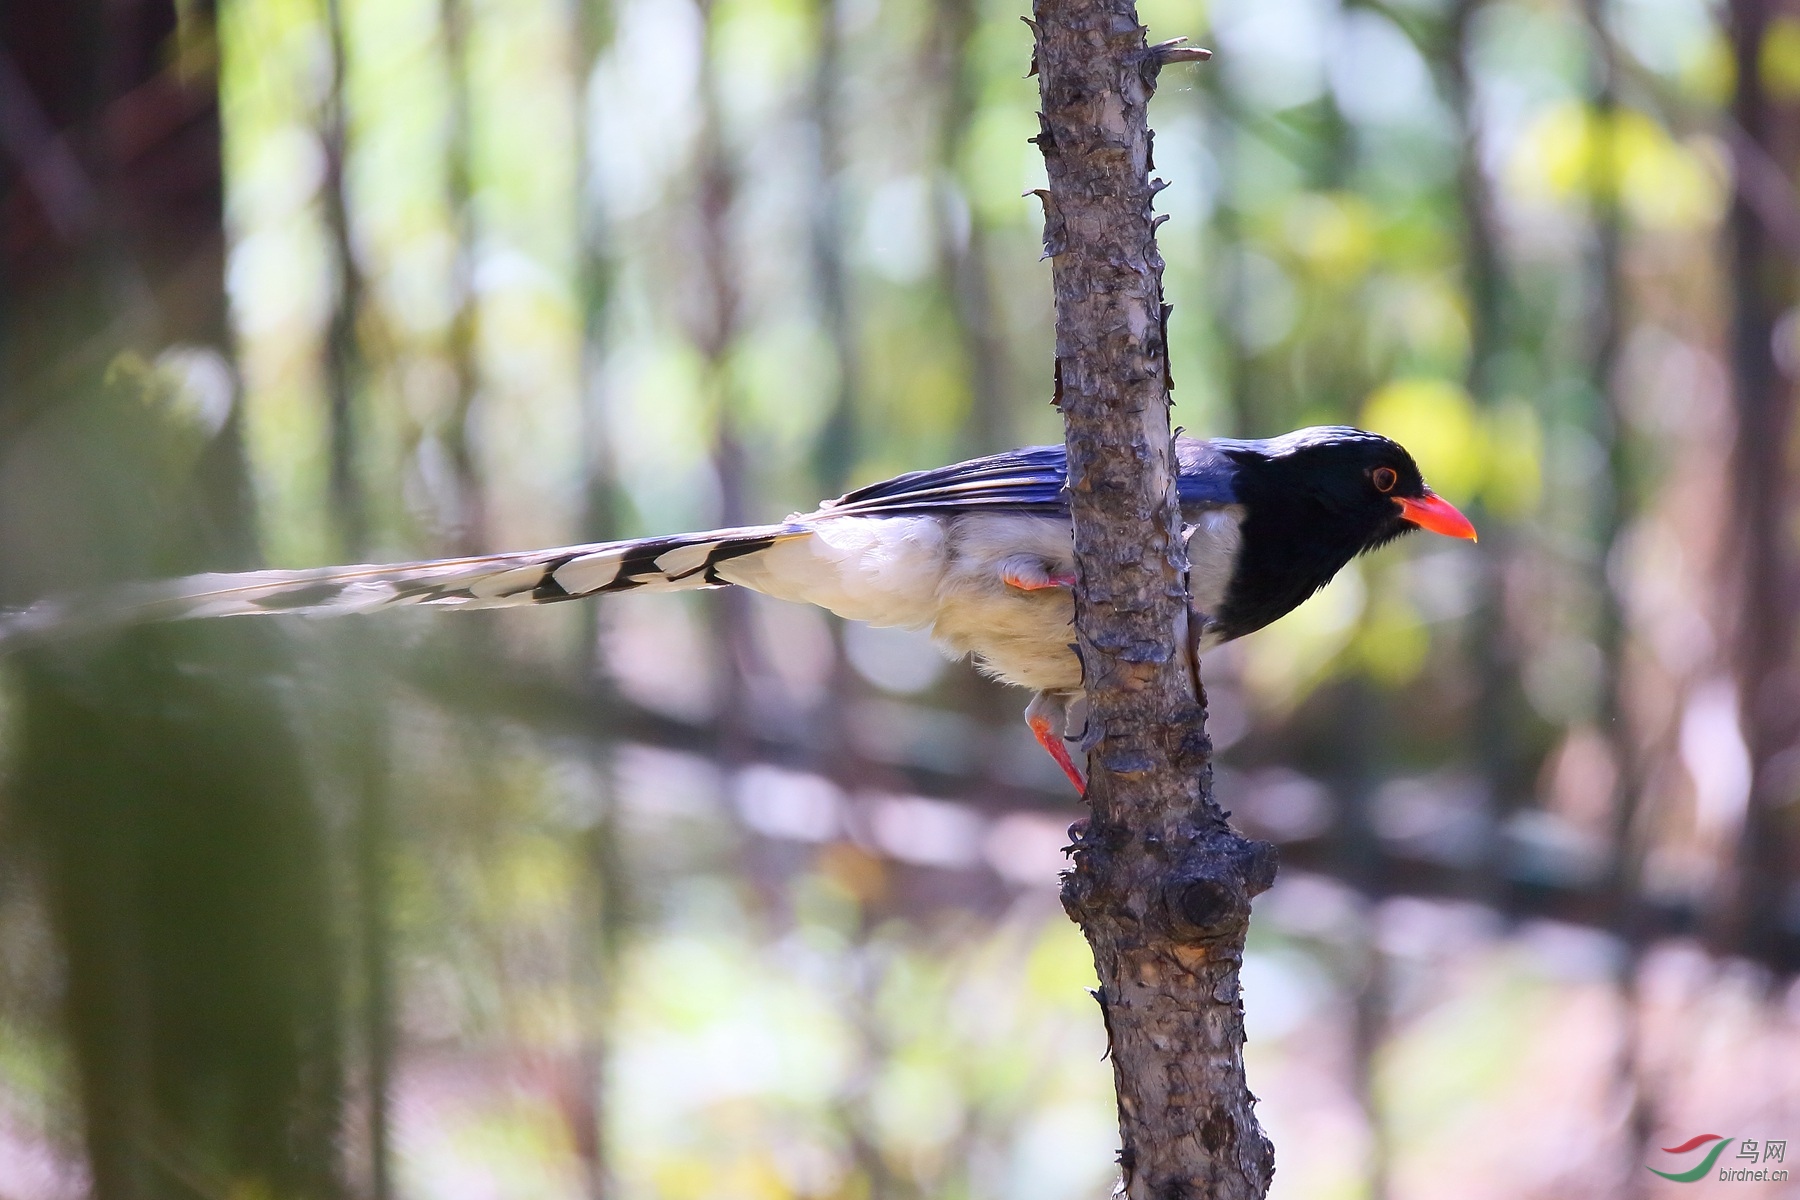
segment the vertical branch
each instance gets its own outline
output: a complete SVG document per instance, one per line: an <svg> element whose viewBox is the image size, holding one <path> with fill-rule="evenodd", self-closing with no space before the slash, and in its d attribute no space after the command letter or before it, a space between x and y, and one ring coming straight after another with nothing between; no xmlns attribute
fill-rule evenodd
<svg viewBox="0 0 1800 1200"><path fill-rule="evenodd" d="M390 802L387 777L385 725L373 671L367 671L369 647L356 647L359 637L346 639L356 653L346 656L344 671L351 683L344 713L348 770L356 798L351 835L354 843L358 938L362 988L360 1022L366 1069L367 1106L364 1136L368 1139L368 1200L389 1200L392 1195L391 1099L394 1052L393 1020L392 931L388 917L393 892L389 885L389 848L392 838Z"/></svg>
<svg viewBox="0 0 1800 1200"><path fill-rule="evenodd" d="M614 1183L606 1136L609 1047L604 1035L606 1021L616 1010L618 965L623 954L631 893L621 841L623 836L613 758L608 746L594 765L606 789L600 818L582 839L588 867L576 929L582 940L576 955L578 992L584 1007L584 1034L575 1065L575 1100L572 1124L576 1149L583 1166L586 1195L593 1200L601 1200L613 1193Z"/></svg>
<svg viewBox="0 0 1800 1200"><path fill-rule="evenodd" d="M1482 145L1471 58L1474 21L1486 0L1457 0L1449 14L1447 45L1443 51L1442 88L1458 134L1457 191L1462 237L1464 291L1469 303L1470 333L1469 390L1478 400L1493 401L1496 382L1492 375L1497 358L1506 345L1505 315L1507 282L1501 256L1492 194L1481 158Z"/></svg>
<svg viewBox="0 0 1800 1200"><path fill-rule="evenodd" d="M315 1197L339 1195L339 997L324 838L280 683L294 670L277 641L259 630L196 626L129 630L19 654L7 663L8 829L38 857L57 953L69 1065L80 1085L80 1115L62 1114L85 1141L94 1195L129 1200L186 1191ZM256 542L236 427L203 431L164 401L163 388L113 368L178 347L231 375L220 107L212 2L70 0L9 6L0 25L0 118L7 236L0 243L0 505L0 589L9 604L46 591L154 573L243 567Z"/></svg>
<svg viewBox="0 0 1800 1200"><path fill-rule="evenodd" d="M845 262L845 157L842 14L838 0L816 0L817 54L807 106L817 141L810 246L816 298L832 350L837 379L827 416L813 450L813 465L822 495L834 495L846 489L858 452L857 404L860 364L850 273ZM853 1031L850 1075L832 1108L832 1115L869 1200L904 1200L912 1191L890 1166L871 1116L871 1097L890 1052L882 1030L876 996L883 977L881 953L871 945L873 896L863 896L846 958L848 978L842 990L841 1011ZM842 621L834 617L829 699L812 718L827 773L847 791L866 776L868 764L861 761L847 730L846 711L859 685L845 653Z"/></svg>
<svg viewBox="0 0 1800 1200"><path fill-rule="evenodd" d="M1623 400L1616 378L1623 337L1624 280L1622 266L1623 231L1617 200L1620 166L1617 144L1616 56L1601 0L1582 0L1589 31L1594 82L1592 151L1588 185L1592 208L1593 246L1590 258L1589 373L1594 401L1591 429L1607 453L1609 489L1596 531L1604 565L1616 548L1630 518L1634 490ZM1635 886L1627 861L1632 815L1641 778L1635 744L1625 721L1623 664L1627 632L1622 600L1601 569L1596 584L1600 594L1598 638L1604 664L1600 724L1609 734L1620 780L1615 805L1614 873L1617 884Z"/></svg>
<svg viewBox="0 0 1800 1200"><path fill-rule="evenodd" d="M808 104L816 142L816 171L810 227L811 266L820 312L832 348L837 379L828 414L814 448L814 468L824 496L844 491L855 456L857 375L859 367L848 272L844 259L843 133L842 124L842 34L837 0L816 0L818 47Z"/></svg>
<svg viewBox="0 0 1800 1200"><path fill-rule="evenodd" d="M741 309L735 258L729 226L738 188L725 142L716 68L715 4L702 4L704 22L700 84L702 111L698 189L699 260L703 281L702 311L696 323L695 337L705 362L714 406L714 463L718 472L721 497L721 519L727 526L744 523L744 459L730 396L727 357L737 338Z"/></svg>
<svg viewBox="0 0 1800 1200"><path fill-rule="evenodd" d="M1595 401L1591 424L1597 440L1607 450L1609 493L1597 524L1597 541L1610 555L1623 531L1629 514L1631 485L1625 421L1616 376L1622 339L1622 231L1617 199L1619 165L1616 144L1616 59L1601 0L1582 0L1589 31L1594 82L1592 149L1588 185L1592 208L1593 242L1590 265L1589 375ZM1628 847L1639 774L1633 770L1638 757L1624 721L1623 679L1626 627L1621 599L1602 573L1597 581L1601 599L1597 634L1604 664L1600 724L1609 734L1620 780L1617 790L1612 871L1615 908L1622 905L1633 888Z"/></svg>
<svg viewBox="0 0 1800 1200"><path fill-rule="evenodd" d="M1370 1143L1366 1174L1367 1200L1386 1200L1390 1192L1392 1140L1379 1102L1375 1063L1387 1033L1391 992L1387 961L1380 939L1381 902L1388 889L1383 845L1375 823L1377 768L1369 749L1379 744L1385 696L1367 678L1359 675L1345 682L1334 722L1329 754L1336 767L1334 785L1341 799L1340 815L1333 832L1334 854L1342 877L1368 900L1359 959L1346 971L1353 987L1351 1022L1351 1085L1369 1131Z"/></svg>
<svg viewBox="0 0 1800 1200"><path fill-rule="evenodd" d="M1016 443L1012 414L1013 388L1010 349L1000 328L988 265L988 234L978 211L968 200L961 170L978 104L978 79L970 68L970 46L981 22L976 0L933 0L934 34L927 85L943 99L937 138L936 238L938 279L954 318L970 405L961 440L963 456L990 454ZM971 672L955 677L965 713L991 727L1017 721L1016 704L1009 695Z"/></svg>
<svg viewBox="0 0 1800 1200"><path fill-rule="evenodd" d="M816 141L809 246L815 301L831 347L836 382L826 419L812 449L812 467L822 497L845 492L859 449L857 410L860 364L850 273L845 262L846 220L844 197L845 164L842 12L838 0L817 0L814 10L817 38L813 77L807 99L808 115ZM828 698L811 717L825 772L847 790L866 777L867 764L859 760L848 732L845 713L859 683L844 651L844 621L831 616L832 652Z"/></svg>
<svg viewBox="0 0 1800 1200"><path fill-rule="evenodd" d="M448 100L448 133L445 146L447 190L456 247L452 286L454 302L447 347L454 384L451 410L444 425L445 448L455 477L455 511L450 514L453 545L458 553L477 553L487 548L485 510L480 474L468 436L468 420L478 384L477 347L478 302L474 292L475 241L478 234L473 207L473 142L468 65L469 8L465 0L440 0L440 19L444 35Z"/></svg>
<svg viewBox="0 0 1800 1200"><path fill-rule="evenodd" d="M1620 168L1617 141L1617 56L1603 0L1583 0L1593 81L1592 151L1588 181L1593 229L1590 275L1589 373L1594 403L1592 430L1607 455L1609 488L1597 523L1596 541L1604 550L1595 582L1600 601L1596 634L1603 666L1598 723L1609 744L1616 770L1605 890L1609 921L1624 945L1614 974L1621 1020L1615 1075L1627 1105L1623 1151L1628 1163L1640 1162L1655 1125L1654 1097L1643 1074L1639 979L1644 942L1637 899L1641 867L1638 822L1645 770L1625 701L1625 660L1628 632L1622 599L1603 566L1611 561L1631 518L1635 489L1623 402L1617 376L1624 326L1623 228L1618 203ZM1634 1167L1626 1173L1626 1194L1643 1195L1647 1184Z"/></svg>
<svg viewBox="0 0 1800 1200"><path fill-rule="evenodd" d="M590 86L612 34L610 0L578 0L576 16L577 34L580 44L576 131L580 142L575 151L582 168L577 177L577 205L580 257L578 281L582 323L583 415L589 450L583 464L586 488L585 539L597 541L617 537L617 497L599 383L605 350L605 323L613 288L614 264L593 155L595 143L591 123Z"/></svg>
<svg viewBox="0 0 1800 1200"><path fill-rule="evenodd" d="M372 1200L387 1200L391 1195L390 1096L393 1051L387 873L388 798L382 764L384 740L381 717L368 694L369 678L354 680L338 718L345 722L348 766L356 801L350 833L354 846L357 943L360 951L362 1003L358 1014L367 1090L366 1128ZM365 289L354 245L346 177L349 117L347 100L348 48L342 0L326 0L325 13L330 50L330 77L322 120L325 172L323 194L326 228L337 271L337 290L324 344L329 420L329 497L342 548L353 557L365 551L371 534L367 492L362 483L357 445L357 404L366 371L358 335Z"/></svg>
<svg viewBox="0 0 1800 1200"><path fill-rule="evenodd" d="M1007 404L1011 394L1006 380L1007 346L995 327L994 301L987 272L986 239L982 224L960 192L959 171L978 98L968 64L968 47L980 21L974 0L935 0L936 66L935 90L944 97L938 146L940 180L937 220L939 271L955 315L971 398L970 416L966 426L970 454L989 454L1013 442L1008 435ZM964 228L955 227L960 216Z"/></svg>
<svg viewBox="0 0 1800 1200"><path fill-rule="evenodd" d="M1188 642L1185 561L1177 499L1160 257L1155 244L1147 105L1162 65L1203 55L1171 46L1148 47L1131 0L1036 0L1033 29L1042 108L1039 139L1048 172L1045 234L1056 304L1056 385L1065 423L1076 566L1076 629L1089 705L1090 818L1076 836L1062 900L1093 948L1101 988L1096 992L1109 1030L1122 1136L1122 1193L1136 1200L1172 1196L1261 1197L1273 1173L1273 1150L1257 1125L1242 1065L1243 1027L1238 975L1252 896L1273 882L1275 851L1232 833L1213 799L1203 700Z"/></svg>
<svg viewBox="0 0 1800 1200"><path fill-rule="evenodd" d="M1465 383L1477 406L1488 407L1497 399L1496 367L1507 344L1508 283L1502 257L1494 201L1481 158L1481 133L1472 60L1474 24L1485 0L1458 0L1449 12L1440 47L1421 46L1421 50L1437 50L1439 86L1454 121L1459 143L1456 186L1461 235L1463 291L1468 303L1470 342ZM1482 541L1476 553L1483 582L1469 625L1477 698L1472 709L1482 717L1471 724L1471 754L1486 783L1489 828L1498 832L1518 802L1518 730L1510 702L1516 691L1505 644L1505 616L1500 594L1512 548L1503 526ZM1488 902L1504 906L1508 884L1503 840L1496 835L1485 840L1480 885Z"/></svg>
<svg viewBox="0 0 1800 1200"><path fill-rule="evenodd" d="M845 261L844 164L842 71L843 41L838 0L816 0L815 13L818 42L807 106L816 141L809 246L815 300L831 347L836 380L828 412L812 450L813 470L822 497L845 492L858 449L857 406L860 367L849 274ZM847 783L854 768L844 725L844 701L855 684L843 647L843 622L833 616L831 700L815 715L834 776Z"/></svg>
<svg viewBox="0 0 1800 1200"><path fill-rule="evenodd" d="M1224 368L1225 380L1227 434L1236 437L1254 437L1253 406L1247 378L1247 357L1236 317L1243 311L1246 301L1242 252L1244 236L1236 192L1238 143L1243 133L1240 120L1219 72L1205 72L1202 88L1213 115L1208 127L1213 134L1213 157L1218 170L1217 203L1212 222L1216 251L1215 261L1221 265L1213 290L1213 323L1219 348L1217 360Z"/></svg>
<svg viewBox="0 0 1800 1200"><path fill-rule="evenodd" d="M701 5L704 23L700 87L702 109L698 189L699 253L703 287L702 310L696 323L695 338L705 363L705 382L714 420L712 458L719 486L721 523L728 527L746 524L747 460L737 425L728 357L737 340L741 315L737 262L729 227L738 187L725 139L716 68L716 6L709 1ZM753 656L748 595L734 587L711 597L724 652L725 687L719 718L723 752L729 766L740 763L746 751L748 701L746 669Z"/></svg>
<svg viewBox="0 0 1800 1200"><path fill-rule="evenodd" d="M1735 308L1732 339L1737 425L1731 476L1734 484L1732 516L1740 591L1736 652L1745 739L1752 759L1752 782L1730 895L1720 923L1727 945L1780 966L1793 966L1800 947L1783 927L1784 883L1795 866L1795 832L1783 766L1800 752L1800 671L1794 644L1795 619L1800 606L1800 570L1789 529L1795 507L1793 481L1794 385L1774 358L1776 324L1797 300L1794 248L1772 226L1743 185L1733 196L1729 222ZM1764 37L1783 5L1771 0L1733 0L1728 11L1738 76L1732 112L1753 154L1791 181L1800 160L1800 125L1794 108L1765 93L1759 68ZM1746 150L1740 150L1740 177L1756 176L1742 165Z"/></svg>
<svg viewBox="0 0 1800 1200"><path fill-rule="evenodd" d="M326 227L337 270L337 292L327 330L325 350L330 447L329 493L343 549L354 556L364 550L369 536L367 499L359 477L356 448L356 398L364 373L357 333L365 289L353 242L345 175L348 140L346 95L347 51L341 0L326 0L325 12L330 49L330 77L321 125L325 168L323 195Z"/></svg>
<svg viewBox="0 0 1800 1200"><path fill-rule="evenodd" d="M626 942L630 888L612 743L603 741L593 752L593 769L603 793L600 817L582 838L585 863L574 926L576 988L581 1010L570 1122L589 1200L604 1200L616 1190L608 1142L610 1047L607 1035L616 1008L618 968ZM579 237L578 291L582 321L583 418L587 450L584 460L584 538L597 541L618 536L615 482L605 430L602 397L597 394L604 351L605 321L612 289L612 265L594 167L588 84L611 37L611 4L604 0L577 0L575 18L579 46L577 94L577 206ZM585 606L586 669L596 690L611 691L598 628L599 606Z"/></svg>

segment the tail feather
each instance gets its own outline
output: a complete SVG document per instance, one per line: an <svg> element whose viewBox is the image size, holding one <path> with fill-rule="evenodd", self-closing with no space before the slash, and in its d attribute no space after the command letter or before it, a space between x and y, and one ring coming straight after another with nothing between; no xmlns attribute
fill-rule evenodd
<svg viewBox="0 0 1800 1200"><path fill-rule="evenodd" d="M789 524L752 527L486 556L391 564L205 574L167 581L131 585L104 594L49 600L0 616L0 645L113 627L214 617L277 614L327 616L422 605L476 610L548 603L632 590L673 591L725 586L716 570L721 564L809 534L804 526Z"/></svg>

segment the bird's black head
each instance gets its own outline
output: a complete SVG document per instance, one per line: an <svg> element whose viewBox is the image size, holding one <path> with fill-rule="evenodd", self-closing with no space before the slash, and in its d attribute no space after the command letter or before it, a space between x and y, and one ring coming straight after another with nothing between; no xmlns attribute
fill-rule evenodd
<svg viewBox="0 0 1800 1200"><path fill-rule="evenodd" d="M1326 584L1352 558L1418 528L1473 540L1476 532L1459 511L1430 491L1408 451L1389 438L1348 427L1327 426L1303 429L1270 440L1218 441L1212 444L1235 463L1234 489L1244 509L1239 557L1219 618L1228 637L1242 636L1282 616Z"/></svg>

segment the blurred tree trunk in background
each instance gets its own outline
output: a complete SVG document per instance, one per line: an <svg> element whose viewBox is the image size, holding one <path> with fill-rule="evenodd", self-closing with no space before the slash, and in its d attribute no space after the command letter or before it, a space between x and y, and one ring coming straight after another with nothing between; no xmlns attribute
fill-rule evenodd
<svg viewBox="0 0 1800 1200"><path fill-rule="evenodd" d="M354 876L353 897L356 956L354 1038L348 1054L358 1065L357 1096L366 1172L363 1185L369 1200L388 1200L391 1195L390 1098L395 1067L393 942L390 883L395 819L389 787L389 734L379 693L378 642L359 627L339 634L350 649L340 681L345 702L336 728L352 808L348 829ZM326 0L323 11L330 66L317 129L323 153L322 208L334 283L322 354L328 417L329 505L339 558L355 562L370 558L381 489L370 485L363 445L374 424L368 392L371 368L362 333L368 321L368 287L358 254L348 173L351 151L349 84L352 62L345 7L341 0ZM453 205L460 199L455 190L460 110L455 98L461 63L451 62L450 166ZM465 477L453 447L458 511L447 515L453 538L461 534ZM452 327L451 359L460 390L466 365L459 342L463 314L460 308ZM452 427L461 428L463 395L457 391ZM460 33L449 23L444 31L454 54ZM461 300L462 279L454 283Z"/></svg>
<svg viewBox="0 0 1800 1200"><path fill-rule="evenodd" d="M960 449L970 456L992 454L1014 445L1008 422L1012 388L1006 376L1008 349L998 334L988 272L986 234L960 183L960 169L968 149L973 122L980 99L968 59L980 18L973 0L933 0L934 34L927 77L942 99L938 134L939 178L935 191L938 271L961 337L962 365L970 392L970 408Z"/></svg>
<svg viewBox="0 0 1800 1200"><path fill-rule="evenodd" d="M167 1195L339 1195L337 986L321 830L275 683L287 671L275 629L232 624L141 630L32 652L13 661L10 808L38 853L67 973L63 1005L79 1078L95 1193L106 1200ZM222 186L213 7L170 0L40 1L6 6L0 73L6 237L0 355L0 596L8 603L127 577L253 565L255 540L236 422L223 279Z"/></svg>
<svg viewBox="0 0 1800 1200"><path fill-rule="evenodd" d="M1726 944L1792 969L1800 943L1787 921L1796 871L1794 790L1800 776L1800 657L1796 653L1796 629L1800 627L1800 567L1795 546L1794 381L1778 353L1777 340L1795 341L1789 318L1800 295L1794 227L1794 181L1800 169L1800 106L1767 91L1761 75L1765 39L1778 19L1791 22L1795 15L1775 0L1732 0L1728 14L1738 82L1732 114L1739 128L1735 163L1738 182L1729 217L1735 307L1732 345L1737 419L1732 520L1741 571L1737 649L1743 729L1753 771L1734 876L1727 890L1721 932Z"/></svg>
<svg viewBox="0 0 1800 1200"><path fill-rule="evenodd" d="M814 7L817 47L808 100L808 118L816 143L808 247L819 318L831 345L835 376L829 407L811 457L821 496L833 496L845 491L855 462L857 438L856 401L859 365L850 278L845 256L844 104L842 23L837 0L818 0Z"/></svg>
<svg viewBox="0 0 1800 1200"><path fill-rule="evenodd" d="M348 148L347 78L349 69L346 31L341 2L329 0L325 4L330 73L321 118L320 140L324 151L323 211L336 270L335 293L325 340L325 369L330 421L329 490L340 555L359 561L365 554L370 537L370 500L359 471L357 448L358 398L367 369L358 334L366 290L353 239L345 173Z"/></svg>
<svg viewBox="0 0 1800 1200"><path fill-rule="evenodd" d="M470 443L470 420L480 383L478 357L478 300L475 288L478 231L474 197L474 139L468 40L473 16L464 0L440 0L439 16L443 34L449 113L445 152L448 196L458 248L448 354L454 381L453 405L441 428L454 478L454 510L446 514L454 554L478 554L490 551L477 447Z"/></svg>

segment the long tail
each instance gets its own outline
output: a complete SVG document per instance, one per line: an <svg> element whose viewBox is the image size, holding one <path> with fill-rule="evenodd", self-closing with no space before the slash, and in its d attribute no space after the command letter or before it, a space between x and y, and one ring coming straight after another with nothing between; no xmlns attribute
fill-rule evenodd
<svg viewBox="0 0 1800 1200"><path fill-rule="evenodd" d="M206 574L159 582L135 584L101 594L42 601L26 609L0 613L0 649L79 632L141 624L214 617L275 614L336 615L415 605L484 609L540 604L631 590L672 591L724 586L717 568L728 562L810 534L805 526L790 523L476 557L392 564Z"/></svg>

